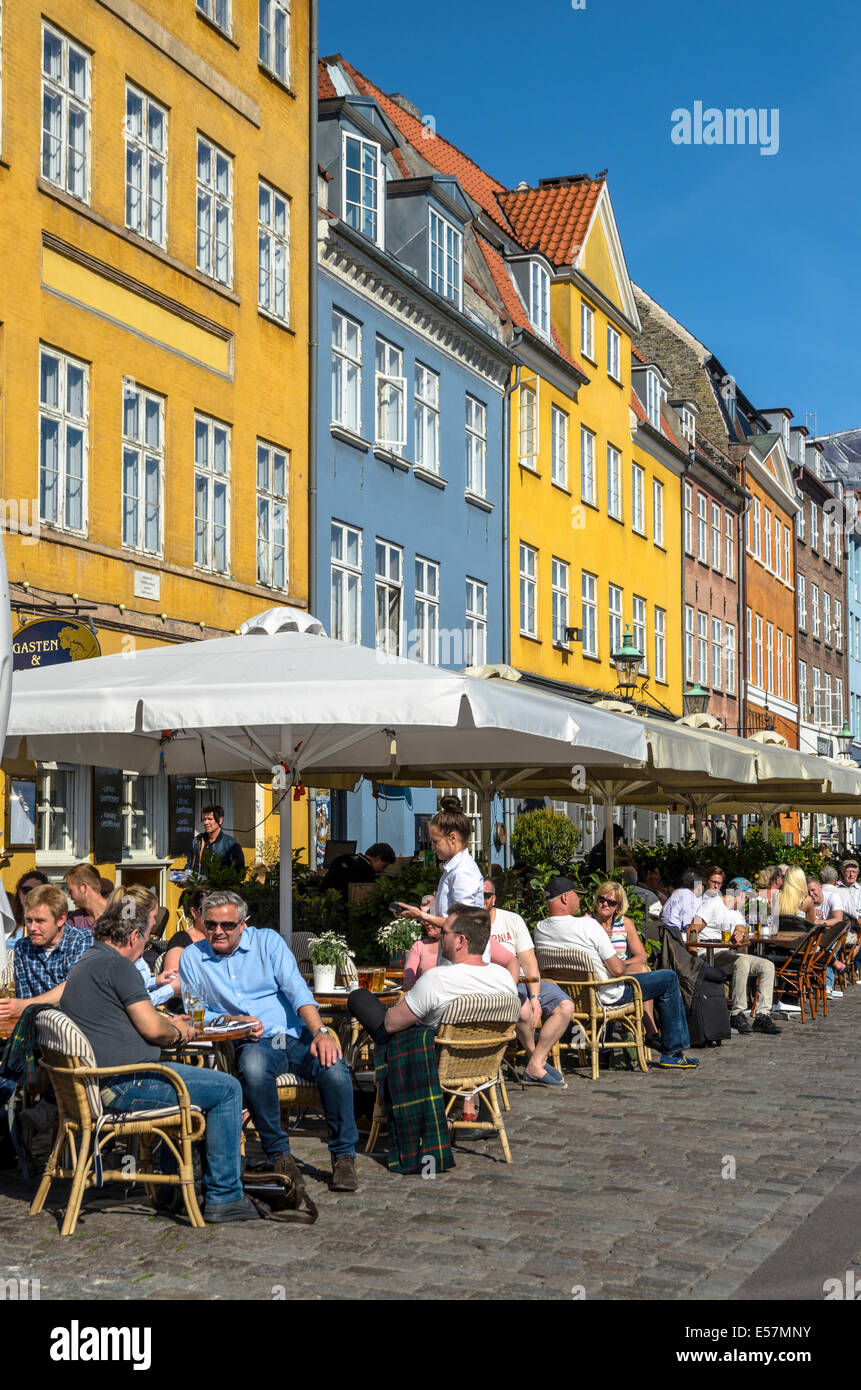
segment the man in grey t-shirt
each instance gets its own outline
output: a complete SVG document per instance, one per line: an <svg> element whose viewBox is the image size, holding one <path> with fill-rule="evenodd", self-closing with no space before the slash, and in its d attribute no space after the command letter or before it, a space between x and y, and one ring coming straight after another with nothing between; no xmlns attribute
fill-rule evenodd
<svg viewBox="0 0 861 1390"><path fill-rule="evenodd" d="M131 898L109 907L93 927L94 945L71 971L65 985L61 1008L89 1039L99 1068L157 1061L162 1048L192 1039L195 1033L184 1020L159 1014L152 1004L134 962L142 956L149 937L149 911L138 908ZM258 1212L243 1193L240 1175L241 1089L237 1079L218 1071L171 1063L171 1069L184 1081L192 1104L206 1115L204 1174L205 1220L212 1222L258 1219ZM176 1089L160 1074L142 1072L104 1078L103 1103L109 1112L129 1112L176 1105Z"/></svg>

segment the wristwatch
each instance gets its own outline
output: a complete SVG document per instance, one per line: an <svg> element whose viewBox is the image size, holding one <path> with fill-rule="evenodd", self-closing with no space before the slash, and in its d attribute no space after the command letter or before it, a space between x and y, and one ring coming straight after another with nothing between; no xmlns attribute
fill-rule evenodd
<svg viewBox="0 0 861 1390"><path fill-rule="evenodd" d="M321 1035L331 1035L331 1030L327 1026L323 1025L312 1035L311 1042Z"/></svg>

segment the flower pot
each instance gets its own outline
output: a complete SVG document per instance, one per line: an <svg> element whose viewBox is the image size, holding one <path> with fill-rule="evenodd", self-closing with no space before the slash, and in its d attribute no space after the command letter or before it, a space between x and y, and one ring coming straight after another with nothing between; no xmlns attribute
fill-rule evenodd
<svg viewBox="0 0 861 1390"><path fill-rule="evenodd" d="M336 965L323 965L313 964L313 981L314 991L320 993L331 992L335 985Z"/></svg>

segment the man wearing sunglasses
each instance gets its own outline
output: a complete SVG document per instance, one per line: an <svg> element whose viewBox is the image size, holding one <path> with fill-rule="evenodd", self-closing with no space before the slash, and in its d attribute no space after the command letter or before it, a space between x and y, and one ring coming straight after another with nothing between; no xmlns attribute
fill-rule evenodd
<svg viewBox="0 0 861 1390"><path fill-rule="evenodd" d="M179 959L181 990L198 994L204 1000L207 1023L225 1014L254 1024L251 1038L236 1042L237 1067L245 1101L272 1168L302 1185L305 1179L290 1152L289 1138L282 1129L277 1084L278 1075L293 1073L319 1086L329 1129L334 1191L356 1191L355 1148L358 1136L354 1113L352 1080L337 1039L322 1023L313 996L298 969L296 961L277 931L254 928L247 923L247 905L238 894L226 891L208 894L201 906L205 939L187 946Z"/></svg>

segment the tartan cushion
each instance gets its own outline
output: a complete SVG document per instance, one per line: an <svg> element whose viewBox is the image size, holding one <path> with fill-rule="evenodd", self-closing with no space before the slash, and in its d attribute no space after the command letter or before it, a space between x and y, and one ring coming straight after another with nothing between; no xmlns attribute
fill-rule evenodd
<svg viewBox="0 0 861 1390"><path fill-rule="evenodd" d="M491 995L480 994L464 995L450 1003L446 1008L440 1021L440 1026L451 1025L462 1023L492 1022L515 1022L520 1018L521 1004L518 995L501 992Z"/></svg>

